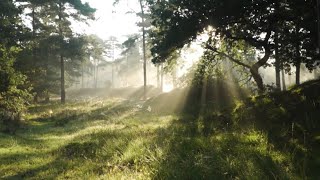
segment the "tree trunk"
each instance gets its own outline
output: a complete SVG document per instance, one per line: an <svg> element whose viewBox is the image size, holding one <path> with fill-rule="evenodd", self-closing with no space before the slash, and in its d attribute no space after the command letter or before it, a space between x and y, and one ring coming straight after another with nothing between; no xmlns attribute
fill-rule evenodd
<svg viewBox="0 0 320 180"><path fill-rule="evenodd" d="M99 72L99 67L97 64L96 71L96 75L95 84L95 88L98 88L98 80L99 74L98 76Z"/></svg>
<svg viewBox="0 0 320 180"><path fill-rule="evenodd" d="M35 8L32 4L32 31L33 45L33 49L32 53L34 62L34 66L36 65L35 61L36 55L36 32L35 28L36 30L35 15Z"/></svg>
<svg viewBox="0 0 320 180"><path fill-rule="evenodd" d="M276 87L277 91L281 91L281 87L280 74L280 64L278 44L278 34L279 33L275 32L275 71L276 75L275 73L276 79Z"/></svg>
<svg viewBox="0 0 320 180"><path fill-rule="evenodd" d="M61 103L63 103L64 104L66 99L65 86L65 67L64 58L61 54L60 56L61 70Z"/></svg>
<svg viewBox="0 0 320 180"><path fill-rule="evenodd" d="M35 27L36 29L35 16L35 8L33 4L32 6L32 36L33 42L32 47L33 45L32 50L32 57L33 59L32 64L35 71L31 74L34 74L31 76L37 76L37 66L36 55L37 57L36 52L36 32ZM39 101L39 92L36 92L36 93L34 97L34 103L38 103Z"/></svg>
<svg viewBox="0 0 320 180"><path fill-rule="evenodd" d="M145 21L144 16L144 11L143 7L142 0L139 0L141 11L142 29L143 45L143 69L144 85L144 95L143 97L145 101L146 99L147 83L147 76L146 67L147 63L146 56L146 36L145 38L146 34L144 24Z"/></svg>
<svg viewBox="0 0 320 180"><path fill-rule="evenodd" d="M300 51L300 44L297 40L296 47L296 64L295 62L296 68L296 84L299 85L300 83L300 70L301 66ZM296 34L298 38L298 29L296 26Z"/></svg>
<svg viewBox="0 0 320 180"><path fill-rule="evenodd" d="M163 68L163 63L161 63L160 76L160 85L161 93L163 90L164 78L163 75L164 77Z"/></svg>
<svg viewBox="0 0 320 180"><path fill-rule="evenodd" d="M286 87L285 74L285 73L283 69L281 70L282 76L282 85L283 91L286 91L287 88Z"/></svg>
<svg viewBox="0 0 320 180"><path fill-rule="evenodd" d="M155 65L157 66L157 88L160 88L161 84L160 86L160 64Z"/></svg>
<svg viewBox="0 0 320 180"><path fill-rule="evenodd" d="M265 53L264 57L258 60L259 61L252 65L250 65L245 63L240 60L233 57L225 53L217 51L216 48L211 47L213 46L207 45L206 47L214 52L218 53L218 54L227 58L233 62L237 64L250 70L250 72L257 85L258 89L258 91L260 94L264 92L265 90L262 77L261 76L259 73L259 68L265 65L269 59L272 53L268 42L272 33L271 31L268 31L264 40L264 45Z"/></svg>
<svg viewBox="0 0 320 180"><path fill-rule="evenodd" d="M260 93L263 93L265 90L262 77L261 76L258 71L258 68L254 66L250 68L250 73L251 71L252 76L256 83L258 88L258 92Z"/></svg>
<svg viewBox="0 0 320 180"><path fill-rule="evenodd" d="M84 86L84 66L82 63L82 65L81 72L82 70L81 75L81 87L83 90Z"/></svg>
<svg viewBox="0 0 320 180"><path fill-rule="evenodd" d="M62 51L63 47L62 48L63 42L63 38L62 21L62 1L60 0L59 5L59 34L61 39L60 50L60 57L61 79L61 103L65 103L66 96L65 91L65 66L64 59Z"/></svg>
<svg viewBox="0 0 320 180"><path fill-rule="evenodd" d="M298 62L296 64L296 84L299 85L300 83L300 73L301 63L299 59Z"/></svg>
<svg viewBox="0 0 320 180"><path fill-rule="evenodd" d="M276 75L275 73L276 79L276 89L277 91L281 91L281 87L280 70L280 65L281 65L279 57L279 42L278 29L277 25L278 27L278 22L276 22L274 28L275 26L275 39L274 37L275 43L274 41L275 45L275 71ZM279 8L279 2L275 2L275 13L278 14Z"/></svg>
<svg viewBox="0 0 320 180"><path fill-rule="evenodd" d="M320 52L320 8L319 10L320 6L320 0L317 0L317 28L318 42L318 47L317 50L319 54Z"/></svg>
<svg viewBox="0 0 320 180"><path fill-rule="evenodd" d="M208 83L207 77L203 77L202 84L201 94L200 105L202 106L202 110L204 110L205 105L206 106L207 90L207 81Z"/></svg>

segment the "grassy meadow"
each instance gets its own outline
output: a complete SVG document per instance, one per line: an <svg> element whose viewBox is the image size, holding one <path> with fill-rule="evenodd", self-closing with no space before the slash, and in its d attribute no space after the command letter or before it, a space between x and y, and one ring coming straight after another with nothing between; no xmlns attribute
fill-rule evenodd
<svg viewBox="0 0 320 180"><path fill-rule="evenodd" d="M215 121L210 125L211 129L206 131L205 117L185 114L173 114L154 112L150 106L146 107L141 101L110 98L98 98L87 100L78 100L62 105L57 102L43 105L37 105L30 107L25 121L14 135L0 133L0 179L7 179L302 179L306 177L307 169L303 162L295 163L294 156L295 151L284 151L276 147L268 140L268 136L265 132L250 128L242 129L234 127L223 126L223 122Z"/></svg>

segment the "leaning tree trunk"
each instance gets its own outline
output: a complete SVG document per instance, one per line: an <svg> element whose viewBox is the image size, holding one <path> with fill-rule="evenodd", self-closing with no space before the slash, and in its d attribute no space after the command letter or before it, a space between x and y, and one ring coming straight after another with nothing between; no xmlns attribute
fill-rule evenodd
<svg viewBox="0 0 320 180"><path fill-rule="evenodd" d="M259 68L260 68L266 64L270 57L272 53L270 48L270 44L268 42L270 38L271 34L271 33L270 29L267 33L265 38L263 42L263 46L265 50L265 54L263 58L259 59L255 64L251 65L245 63L240 60L233 57L223 52L221 52L217 51L217 49L208 44L207 45L206 47L214 52L218 53L218 54L227 58L233 62L245 68L249 69L252 76L257 85L259 94L262 94L265 90L264 83L263 85L263 80L260 74L259 73Z"/></svg>
<svg viewBox="0 0 320 180"><path fill-rule="evenodd" d="M261 76L258 71L259 68L258 68L254 66L250 68L250 72L253 78L257 85L259 93L263 93L265 90L264 83L263 85L263 80Z"/></svg>

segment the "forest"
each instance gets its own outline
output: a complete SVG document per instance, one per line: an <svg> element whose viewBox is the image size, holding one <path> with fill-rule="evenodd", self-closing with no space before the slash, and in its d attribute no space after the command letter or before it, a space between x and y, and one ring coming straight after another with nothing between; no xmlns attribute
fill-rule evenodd
<svg viewBox="0 0 320 180"><path fill-rule="evenodd" d="M0 179L196 179L320 179L320 0L209 0L205 1L185 0L0 0Z"/></svg>

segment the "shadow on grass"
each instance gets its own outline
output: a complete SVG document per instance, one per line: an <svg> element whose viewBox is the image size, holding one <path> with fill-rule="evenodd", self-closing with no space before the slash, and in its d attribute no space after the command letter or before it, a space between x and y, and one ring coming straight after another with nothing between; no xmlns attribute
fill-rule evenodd
<svg viewBox="0 0 320 180"><path fill-rule="evenodd" d="M98 106L88 111L78 113L66 110L68 114L58 113L54 114L49 120L37 119L33 120L36 124L30 123L31 129L19 132L13 139L23 136L24 140L15 141L22 150L17 154L8 153L0 155L0 162L4 162L3 167L10 171L5 175L1 175L3 179L20 179L33 178L37 179L44 178L49 179L79 177L86 175L90 178L93 176L98 177L103 174L107 174L116 170L122 172L125 168L133 172L138 167L137 163L141 161L145 154L144 142L140 144L156 130L150 128L146 131L139 126L147 127L148 123L156 123L157 118L136 109L136 104L125 101L111 106ZM38 144L47 144L41 152L39 151L27 153L25 151L33 151L29 148L38 148ZM98 126L100 129L89 131L85 129ZM66 124L56 124L57 121L62 121L69 120ZM122 127L118 129L113 127L118 124ZM67 139L63 136L74 135ZM27 163L19 167L19 163ZM125 117L127 122L121 122ZM17 167L12 166L17 162ZM130 115L129 120L126 114ZM55 139L50 139L53 135ZM3 142L4 145L9 142ZM107 126L111 124L111 128Z"/></svg>
<svg viewBox="0 0 320 180"><path fill-rule="evenodd" d="M250 141L246 135L237 134L222 130L217 130L209 136L203 135L203 131L200 126L201 122L197 122L195 117L186 117L177 120L159 137L159 141L167 143L164 158L159 164L157 169L154 174L154 179L253 179L289 179L290 177L286 172L285 167L283 167L272 159L266 147L262 147L261 143L259 139Z"/></svg>
<svg viewBox="0 0 320 180"><path fill-rule="evenodd" d="M232 117L233 110L237 100L242 100L247 98L247 93L242 89L234 84L212 78L202 79L205 77L200 77L200 81L196 83L185 93L180 114L180 119L173 122L170 127L160 134L157 142L165 148L164 156L158 164L156 169L153 174L153 179L290 179L296 177L295 173L291 171L290 163L279 150L272 148L272 144L270 145L266 136L259 131L242 131L233 124ZM172 103L171 99L166 103Z"/></svg>
<svg viewBox="0 0 320 180"><path fill-rule="evenodd" d="M130 131L122 130L124 131L103 131L91 134L88 134L74 138L71 142L56 149L51 150L50 152L42 153L37 152L33 153L16 154L0 156L0 162L7 162L7 165L14 163L18 164L24 162L31 163L36 158L39 162L36 164L31 164L9 176L2 176L3 179L21 179L32 178L39 179L43 178L47 179L84 177L83 176L88 173L88 178L93 175L98 177L113 168L113 164L109 165L116 157L121 157L131 141L132 141L138 137Z"/></svg>
<svg viewBox="0 0 320 180"><path fill-rule="evenodd" d="M36 118L31 120L31 122L39 122L37 123L29 123L26 129L31 132L32 136L42 136L48 134L53 135L55 134L61 136L68 135L93 126L105 125L109 123L120 123L119 120L124 118L127 116L134 114L137 109L136 104L125 101L121 101L123 102L106 104L102 102L95 104L89 105L85 103L81 103L76 105L65 105L65 108L62 108L61 111L55 112L51 115ZM44 107L47 109L54 109L55 105ZM22 134L25 130L21 130ZM82 107L88 107L87 109Z"/></svg>

